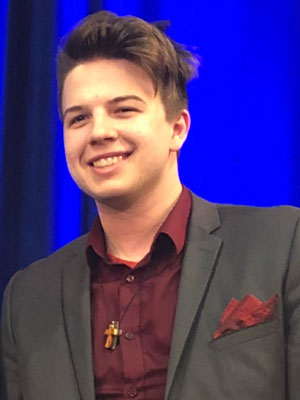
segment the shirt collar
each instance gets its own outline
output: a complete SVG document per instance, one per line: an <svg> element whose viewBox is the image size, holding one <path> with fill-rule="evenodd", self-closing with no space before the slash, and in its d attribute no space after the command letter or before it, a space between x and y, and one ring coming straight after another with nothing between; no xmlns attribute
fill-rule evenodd
<svg viewBox="0 0 300 400"><path fill-rule="evenodd" d="M174 244L177 254L181 252L185 243L187 225L191 209L191 192L184 186L182 186L182 191L175 205L168 215L156 234L151 247L150 253L153 251L154 245L162 235L166 235ZM87 251L88 262L90 265L90 257L100 256L103 260L110 261L107 252L104 231L98 216L92 226L88 236L87 246L86 253Z"/></svg>

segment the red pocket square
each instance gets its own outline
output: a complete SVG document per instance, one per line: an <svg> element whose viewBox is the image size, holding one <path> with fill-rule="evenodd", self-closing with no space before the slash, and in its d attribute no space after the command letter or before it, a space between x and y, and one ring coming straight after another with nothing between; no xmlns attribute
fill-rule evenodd
<svg viewBox="0 0 300 400"><path fill-rule="evenodd" d="M216 339L222 336L224 336L232 332L240 330L244 328L254 326L254 325L268 321L273 318L278 300L278 295L275 294L265 301L262 302L254 296L250 294L245 296L241 301L239 301L233 297L232 299L226 308L223 313L218 327L213 334L213 339Z"/></svg>

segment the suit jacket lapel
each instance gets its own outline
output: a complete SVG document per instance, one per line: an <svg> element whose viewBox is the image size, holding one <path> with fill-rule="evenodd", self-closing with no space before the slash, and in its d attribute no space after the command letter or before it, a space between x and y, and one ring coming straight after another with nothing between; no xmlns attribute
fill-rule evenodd
<svg viewBox="0 0 300 400"><path fill-rule="evenodd" d="M75 255L72 263L65 266L63 270L62 285L63 312L67 336L76 377L80 394L82 400L95 400L92 354L91 337L90 304L90 276L88 267L86 263L84 248Z"/></svg>
<svg viewBox="0 0 300 400"><path fill-rule="evenodd" d="M222 240L209 234L220 226L218 213L216 207L212 204L193 195L192 212L187 234L187 240L184 259L182 267L181 277L175 319L168 371L165 399L168 399L169 394L179 361L187 338L196 314L202 301L211 278L215 262Z"/></svg>

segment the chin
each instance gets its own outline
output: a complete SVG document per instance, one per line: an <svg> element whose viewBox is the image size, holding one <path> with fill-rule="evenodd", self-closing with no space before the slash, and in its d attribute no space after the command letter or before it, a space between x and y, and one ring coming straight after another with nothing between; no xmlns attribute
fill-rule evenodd
<svg viewBox="0 0 300 400"><path fill-rule="evenodd" d="M83 179L74 179L79 188L86 194L91 197L96 201L101 202L107 200L111 198L113 199L121 197L126 196L126 192L130 194L130 190L123 187L118 181L114 182L113 180L109 181L96 182Z"/></svg>
<svg viewBox="0 0 300 400"><path fill-rule="evenodd" d="M112 187L102 188L98 190L92 189L94 190L90 190L89 188L84 187L80 188L88 195L93 198L96 202L96 203L110 205L115 207L118 203L122 204L127 203L132 196L130 190L124 188L116 187Z"/></svg>

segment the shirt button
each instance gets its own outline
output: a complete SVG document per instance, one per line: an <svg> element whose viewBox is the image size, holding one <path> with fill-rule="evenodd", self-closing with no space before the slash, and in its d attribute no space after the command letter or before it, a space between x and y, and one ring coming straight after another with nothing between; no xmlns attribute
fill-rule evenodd
<svg viewBox="0 0 300 400"><path fill-rule="evenodd" d="M134 338L134 334L131 332L126 332L125 335L124 335L127 340L132 340Z"/></svg>
<svg viewBox="0 0 300 400"><path fill-rule="evenodd" d="M135 387L131 387L133 388L129 389L127 393L128 393L129 397L133 398L134 397L137 395L137 391Z"/></svg>
<svg viewBox="0 0 300 400"><path fill-rule="evenodd" d="M126 281L129 283L133 283L135 279L135 276L131 274L126 277Z"/></svg>

